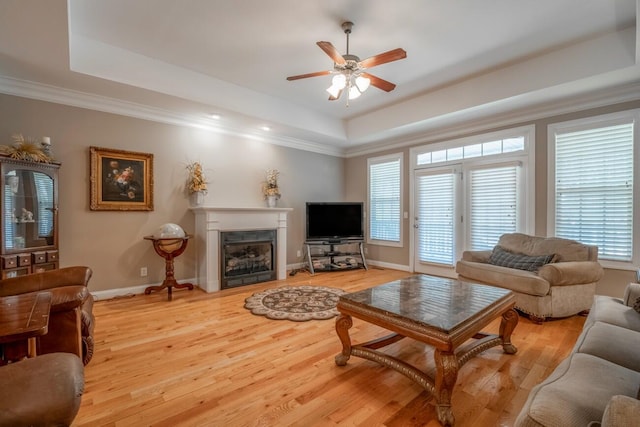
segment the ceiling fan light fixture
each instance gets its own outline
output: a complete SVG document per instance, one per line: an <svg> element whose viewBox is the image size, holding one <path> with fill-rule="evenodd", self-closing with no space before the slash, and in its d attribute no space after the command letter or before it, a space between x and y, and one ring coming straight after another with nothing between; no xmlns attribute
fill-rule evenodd
<svg viewBox="0 0 640 427"><path fill-rule="evenodd" d="M326 91L334 98L338 98L339 95L342 88L340 88L334 85L333 85L326 89Z"/></svg>
<svg viewBox="0 0 640 427"><path fill-rule="evenodd" d="M336 74L332 79L332 86L336 87L339 90L343 89L346 85L346 76L343 74Z"/></svg>
<svg viewBox="0 0 640 427"><path fill-rule="evenodd" d="M355 84L360 92L362 93L366 91L370 85L370 79L362 76L358 76L355 80Z"/></svg>
<svg viewBox="0 0 640 427"><path fill-rule="evenodd" d="M361 95L361 93L357 86L353 85L354 86L350 86L348 94L349 101L357 98Z"/></svg>

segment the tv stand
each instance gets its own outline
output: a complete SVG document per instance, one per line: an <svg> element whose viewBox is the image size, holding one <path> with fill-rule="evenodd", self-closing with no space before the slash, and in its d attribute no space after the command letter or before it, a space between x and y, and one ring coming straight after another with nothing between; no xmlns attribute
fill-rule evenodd
<svg viewBox="0 0 640 427"><path fill-rule="evenodd" d="M368 269L364 252L364 240L349 240L329 239L331 240L313 241L306 241L307 258L310 273L314 275L316 271L335 271L355 269L361 268ZM346 246L357 246L357 252ZM347 248L337 248L343 246Z"/></svg>

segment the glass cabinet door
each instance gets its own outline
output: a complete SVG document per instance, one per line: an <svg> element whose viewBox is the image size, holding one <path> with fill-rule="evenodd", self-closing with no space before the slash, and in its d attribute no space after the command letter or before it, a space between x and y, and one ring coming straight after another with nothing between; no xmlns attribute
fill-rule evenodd
<svg viewBox="0 0 640 427"><path fill-rule="evenodd" d="M30 169L11 164L3 164L2 218L3 236L3 253L19 252L26 249L50 246L56 243L55 211L55 192L54 177L45 170Z"/></svg>

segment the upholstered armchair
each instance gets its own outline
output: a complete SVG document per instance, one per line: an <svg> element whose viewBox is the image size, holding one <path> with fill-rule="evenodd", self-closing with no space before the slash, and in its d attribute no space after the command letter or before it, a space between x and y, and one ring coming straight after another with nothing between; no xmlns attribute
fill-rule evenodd
<svg viewBox="0 0 640 427"><path fill-rule="evenodd" d="M84 389L84 369L81 360L75 355L68 353L52 353L23 360L0 367L0 427L66 426L70 426L79 410Z"/></svg>
<svg viewBox="0 0 640 427"><path fill-rule="evenodd" d="M93 271L89 267L79 266L74 266L34 274L0 280L0 297L14 295L47 291L51 292L52 298L48 329L46 334L38 338L37 354L60 352L73 353L80 357L85 366L92 359L94 345L93 337L94 323L94 317L92 311L94 300L87 287ZM26 353L26 346L22 343L5 344L4 354L15 360Z"/></svg>
<svg viewBox="0 0 640 427"><path fill-rule="evenodd" d="M502 235L493 251L465 251L455 267L460 280L492 285L512 290L516 298L516 309L529 315L534 322L539 323L548 318L565 317L588 311L594 300L596 282L603 276L603 270L598 261L598 247L571 240L553 237L547 238L515 233Z"/></svg>

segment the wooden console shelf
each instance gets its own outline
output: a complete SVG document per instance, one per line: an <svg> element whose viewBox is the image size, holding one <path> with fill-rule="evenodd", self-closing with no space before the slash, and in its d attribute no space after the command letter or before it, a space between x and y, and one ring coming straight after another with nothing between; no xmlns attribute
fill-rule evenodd
<svg viewBox="0 0 640 427"><path fill-rule="evenodd" d="M316 271L333 271L362 268L368 269L364 252L364 242L360 240L342 240L338 241L309 241L305 242L310 273L314 275ZM357 246L357 251L351 249L355 246Z"/></svg>

